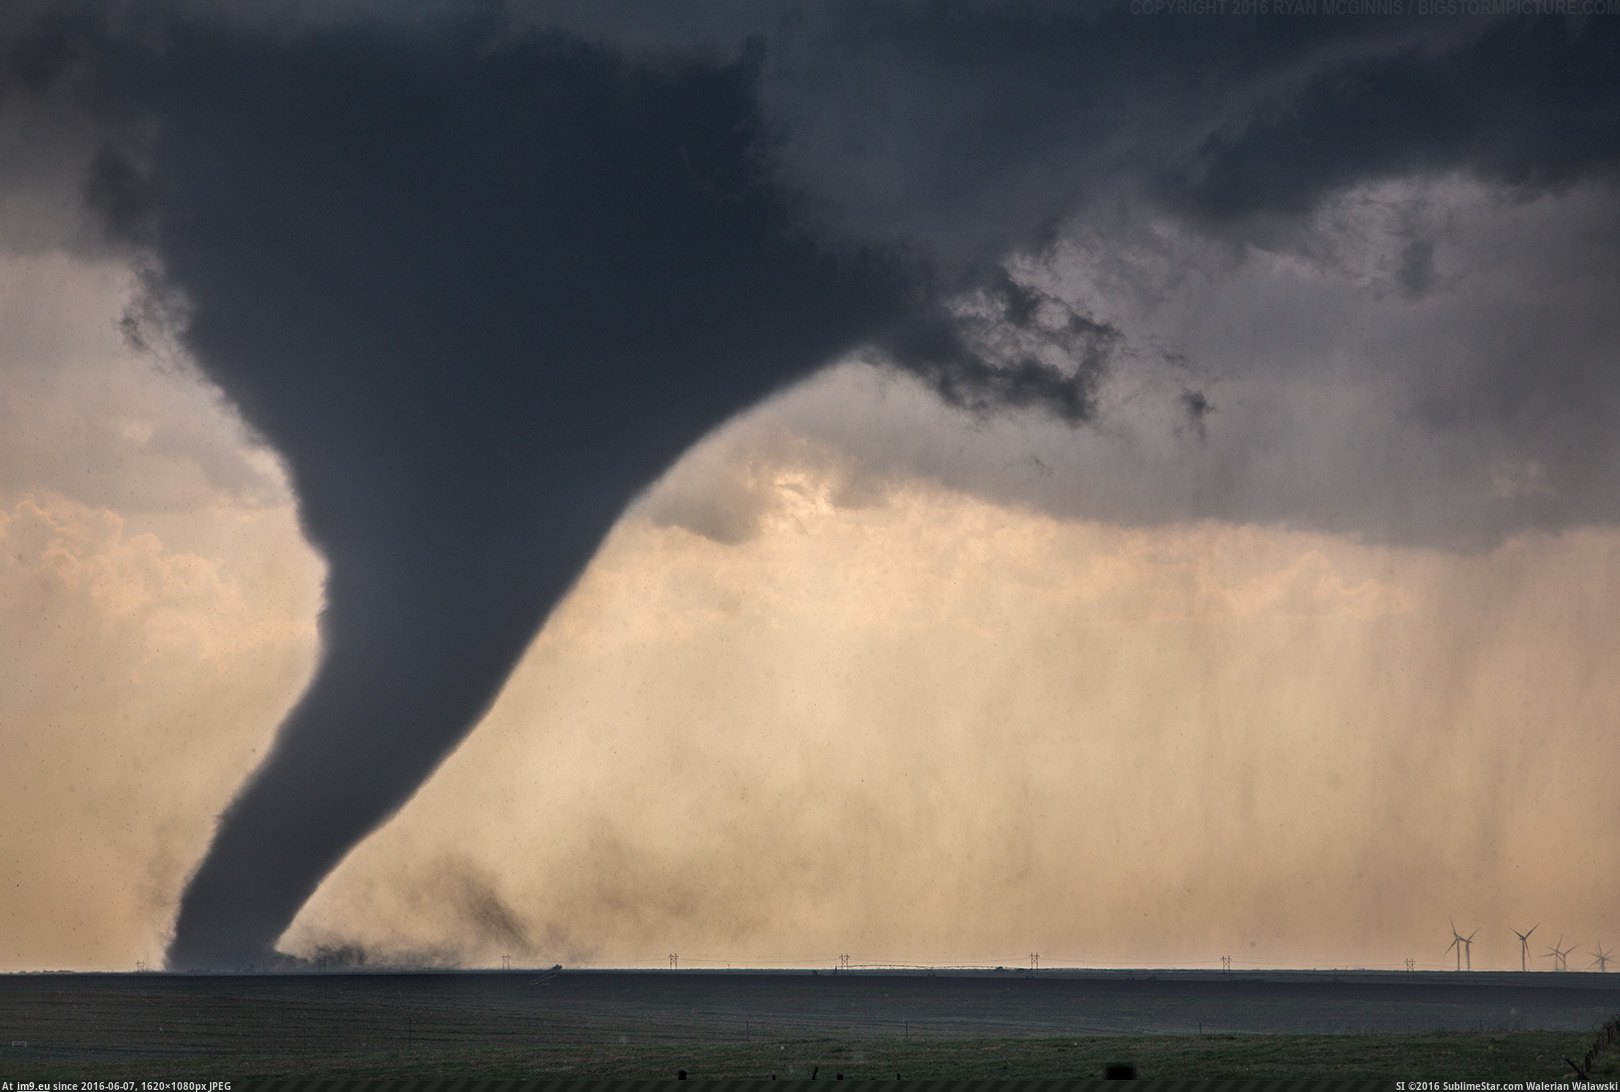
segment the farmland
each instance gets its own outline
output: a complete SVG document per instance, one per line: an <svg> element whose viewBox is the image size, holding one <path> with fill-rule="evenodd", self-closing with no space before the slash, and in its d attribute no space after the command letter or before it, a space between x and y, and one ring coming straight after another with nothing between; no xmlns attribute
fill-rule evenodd
<svg viewBox="0 0 1620 1092"><path fill-rule="evenodd" d="M698 1076L981 1076L1086 1076L1125 1060L1148 1076L1207 1077L1353 1075L1414 1080L1568 1078L1567 1057L1580 1057L1600 1024L1620 1012L1620 975L1550 974L1083 972L642 972L513 970L509 972L340 973L263 975L35 974L0 976L0 1079L61 1080L92 1078L234 1079L282 1075L672 1076L679 1068Z"/></svg>

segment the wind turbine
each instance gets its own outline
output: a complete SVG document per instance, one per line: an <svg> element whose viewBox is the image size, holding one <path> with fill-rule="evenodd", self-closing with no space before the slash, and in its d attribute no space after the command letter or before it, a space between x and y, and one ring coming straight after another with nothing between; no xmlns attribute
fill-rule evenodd
<svg viewBox="0 0 1620 1092"><path fill-rule="evenodd" d="M1457 957L1457 970L1461 972L1464 947L1468 941L1459 934L1455 928L1454 920L1449 918L1453 939L1447 950L1456 949Z"/></svg>
<svg viewBox="0 0 1620 1092"><path fill-rule="evenodd" d="M1562 936L1560 936L1559 943L1549 950L1546 954L1554 958L1555 962L1555 970L1567 970L1567 955L1575 949L1575 945L1571 945L1567 948L1562 947Z"/></svg>
<svg viewBox="0 0 1620 1092"><path fill-rule="evenodd" d="M1464 949L1465 957L1465 962L1467 970L1471 972L1471 943L1478 930L1477 929L1465 938L1461 938Z"/></svg>
<svg viewBox="0 0 1620 1092"><path fill-rule="evenodd" d="M1521 933L1516 930L1511 930L1521 940L1521 971L1527 971L1528 938L1540 926L1538 922L1531 930Z"/></svg>
<svg viewBox="0 0 1620 1092"><path fill-rule="evenodd" d="M1595 957L1593 963L1599 966L1600 973L1607 971L1607 963L1613 957L1612 953L1605 951L1599 939L1596 950L1592 953Z"/></svg>

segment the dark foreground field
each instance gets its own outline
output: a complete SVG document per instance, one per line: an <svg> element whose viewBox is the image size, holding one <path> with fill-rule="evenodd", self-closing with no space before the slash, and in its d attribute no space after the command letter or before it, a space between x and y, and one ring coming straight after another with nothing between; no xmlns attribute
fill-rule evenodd
<svg viewBox="0 0 1620 1092"><path fill-rule="evenodd" d="M1620 1012L1620 974L1270 974L1043 972L905 974L720 972L510 972L505 973L327 974L252 976L86 975L0 975L0 1080L157 1079L216 1080L278 1075L671 1076L680 1068L696 1076L864 1077L1095 1076L1110 1062L1129 1061L1146 1077L1350 1076L1412 1080L1506 1080L1573 1076L1564 1059L1583 1057L1599 1025Z"/></svg>

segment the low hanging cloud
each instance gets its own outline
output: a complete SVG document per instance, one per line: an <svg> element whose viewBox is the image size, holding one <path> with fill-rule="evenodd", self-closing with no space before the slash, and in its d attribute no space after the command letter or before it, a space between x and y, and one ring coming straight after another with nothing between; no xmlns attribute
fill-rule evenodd
<svg viewBox="0 0 1620 1092"><path fill-rule="evenodd" d="M1603 300L1613 286L1620 234L1613 183L1595 181L1531 199L1473 179L1450 176L1360 186L1325 204L1275 249L1250 247L1234 254L1224 243L1164 221L1120 234L1078 235L1018 273L1045 293L1071 293L1119 335L1121 365L1101 377L1094 390L1097 417L1079 432L1028 416L991 415L963 429L955 414L914 381L852 360L796 388L717 433L643 502L658 519L694 528L731 520L731 538L767 518L769 483L780 468L811 468L859 503L908 482L927 482L1060 516L1142 527L1213 518L1332 532L1368 541L1478 551L1525 532L1612 525L1620 516L1620 450L1609 424L1620 411L1620 374L1610 365L1620 322ZM1434 283L1419 297L1408 291L1407 254L1414 231L1429 239Z"/></svg>

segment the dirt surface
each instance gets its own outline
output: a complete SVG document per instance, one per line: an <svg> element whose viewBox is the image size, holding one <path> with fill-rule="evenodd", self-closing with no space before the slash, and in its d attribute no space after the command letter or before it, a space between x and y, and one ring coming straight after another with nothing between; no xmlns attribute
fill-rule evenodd
<svg viewBox="0 0 1620 1092"><path fill-rule="evenodd" d="M36 1074L209 1076L225 1073L455 1071L656 1072L700 1047L737 1073L808 1063L812 1055L855 1067L952 1069L957 1053L995 1073L1014 1065L1080 1065L1082 1048L1177 1056L1169 1037L1184 1037L1242 1073L1241 1055L1290 1068L1280 1036L1295 1036L1299 1058L1341 1053L1354 1042L1366 1058L1389 1057L1395 1033L1472 1033L1467 1049L1484 1056L1524 1051L1542 1072L1556 1073L1565 1039L1530 1033L1555 1032L1574 1043L1620 1011L1620 974L1260 974L1019 972L1015 973L513 972L490 973L214 975L0 975L0 1078ZM1157 1035L1159 1046L1129 1045Z"/></svg>

